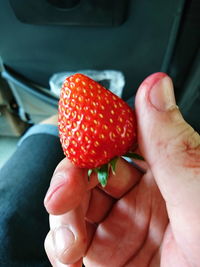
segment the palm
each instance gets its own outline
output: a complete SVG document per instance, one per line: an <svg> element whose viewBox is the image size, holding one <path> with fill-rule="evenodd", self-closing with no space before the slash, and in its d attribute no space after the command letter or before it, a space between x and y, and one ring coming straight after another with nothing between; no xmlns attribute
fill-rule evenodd
<svg viewBox="0 0 200 267"><path fill-rule="evenodd" d="M94 225L90 222L89 227L90 232L93 232L91 244L84 260L85 266L109 266L120 266L133 267L160 266L162 261L162 266L185 266L174 251L174 242L173 238L169 238L171 235L165 203L155 182L150 172L147 172L133 188L120 199L115 202L107 213L103 210L105 205L96 207L93 205L87 215L89 220L98 223L96 231L93 231ZM109 200L109 204L113 201ZM170 261L173 265L169 265ZM105 198L109 199L106 195Z"/></svg>

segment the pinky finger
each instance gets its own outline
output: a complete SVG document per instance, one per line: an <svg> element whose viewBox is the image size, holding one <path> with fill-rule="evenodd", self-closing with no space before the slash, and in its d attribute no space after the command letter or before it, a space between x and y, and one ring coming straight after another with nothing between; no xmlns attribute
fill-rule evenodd
<svg viewBox="0 0 200 267"><path fill-rule="evenodd" d="M46 253L50 262L53 267L82 267L82 258L75 263L71 264L64 264L60 262L57 258L55 254L55 250L53 245L53 241L51 232L50 230L46 237L44 245Z"/></svg>

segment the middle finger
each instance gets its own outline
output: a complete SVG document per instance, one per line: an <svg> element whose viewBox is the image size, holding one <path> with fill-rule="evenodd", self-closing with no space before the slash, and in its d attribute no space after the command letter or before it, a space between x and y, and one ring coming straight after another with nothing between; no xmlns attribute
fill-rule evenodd
<svg viewBox="0 0 200 267"><path fill-rule="evenodd" d="M81 205L75 209L64 214L55 216L56 215L50 215L50 227L54 246L55 256L59 261L65 264L72 264L78 261L83 257L87 247L87 237L86 228L83 211Z"/></svg>

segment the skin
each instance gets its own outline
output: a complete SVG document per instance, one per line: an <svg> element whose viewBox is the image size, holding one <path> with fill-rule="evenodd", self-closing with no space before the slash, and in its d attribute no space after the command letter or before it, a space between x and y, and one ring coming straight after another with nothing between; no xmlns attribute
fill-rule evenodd
<svg viewBox="0 0 200 267"><path fill-rule="evenodd" d="M105 267L109 266L122 267L159 267L198 267L200 259L200 136L185 122L175 104L171 80L162 73L157 73L149 77L141 84L136 96L136 112L138 124L138 135L139 153L144 156L146 162L137 162L139 169L122 159L117 162L116 175L111 174L108 181L108 185L104 188L99 185L95 175L88 181L86 170L75 167L66 158L57 166L44 202L46 208L50 215L50 230L45 241L45 248L50 261L53 266L81 267L83 261L86 267Z"/></svg>

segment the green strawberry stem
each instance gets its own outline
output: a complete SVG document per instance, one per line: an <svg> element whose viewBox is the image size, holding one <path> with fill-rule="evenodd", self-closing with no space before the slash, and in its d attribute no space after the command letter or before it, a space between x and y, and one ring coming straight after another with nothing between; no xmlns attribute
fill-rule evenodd
<svg viewBox="0 0 200 267"><path fill-rule="evenodd" d="M102 186L103 187L105 187L106 186L109 174L109 164L106 164L102 166L98 169L97 176L98 176L98 180Z"/></svg>
<svg viewBox="0 0 200 267"><path fill-rule="evenodd" d="M115 169L116 169L116 165L118 158L119 157L114 157L113 160L112 158L110 162L109 162L113 175L115 175L116 174Z"/></svg>
<svg viewBox="0 0 200 267"><path fill-rule="evenodd" d="M107 184L108 179L110 170L111 170L114 176L117 173L115 172L116 168L116 164L119 157L114 157L114 158L110 160L110 162L94 169L89 169L88 172L88 180L93 172L93 171L97 173L97 176L98 180L102 187L105 187ZM122 156L127 157L134 159L143 160L145 159L140 155L135 153L129 152Z"/></svg>

